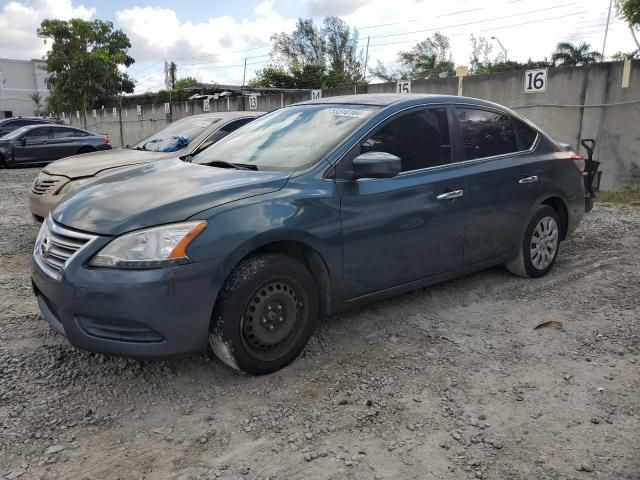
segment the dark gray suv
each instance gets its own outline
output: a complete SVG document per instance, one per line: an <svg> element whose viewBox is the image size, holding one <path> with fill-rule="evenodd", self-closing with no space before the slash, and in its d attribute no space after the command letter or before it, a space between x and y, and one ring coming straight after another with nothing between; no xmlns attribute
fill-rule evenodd
<svg viewBox="0 0 640 480"><path fill-rule="evenodd" d="M503 263L513 274L539 278L552 268L562 240L576 228L584 214L583 159L510 110L489 102L463 97L418 95L360 95L330 98L294 105L272 112L237 130L194 158L164 160L105 177L74 192L51 212L39 233L33 253L33 287L44 318L78 348L141 358L158 358L204 351L208 346L229 366L253 374L269 373L284 367L302 351L319 317Z"/></svg>

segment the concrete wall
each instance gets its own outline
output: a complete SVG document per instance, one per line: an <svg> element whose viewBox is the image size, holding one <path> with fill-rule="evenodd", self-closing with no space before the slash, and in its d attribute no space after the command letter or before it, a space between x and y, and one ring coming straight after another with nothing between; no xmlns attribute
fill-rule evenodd
<svg viewBox="0 0 640 480"><path fill-rule="evenodd" d="M604 173L601 188L607 190L615 190L640 183L640 61L632 61L630 65L629 86L623 87L623 62L601 63L583 67L566 67L549 69L546 92L540 93L524 93L525 71L495 74L411 81L411 92L460 95L490 100L514 109L535 123L558 140L570 144L584 154L578 140L584 138L596 138L598 142L595 157L601 161ZM162 104L143 106L141 115L137 115L135 107L124 108L119 117L114 118L110 108L98 112L94 119L91 111L87 112L86 129L109 135L114 146L133 144L174 120L185 116L203 112L203 103L200 101L173 103L172 114L166 115ZM258 97L258 111L268 111L312 98L310 92L265 95ZM367 93L388 93L396 91L396 83L385 83L324 90L323 97ZM210 101L210 111L249 110L249 98L235 97ZM85 126L82 116L79 120L72 111L71 122L76 125ZM123 139L120 136L120 116L122 120Z"/></svg>

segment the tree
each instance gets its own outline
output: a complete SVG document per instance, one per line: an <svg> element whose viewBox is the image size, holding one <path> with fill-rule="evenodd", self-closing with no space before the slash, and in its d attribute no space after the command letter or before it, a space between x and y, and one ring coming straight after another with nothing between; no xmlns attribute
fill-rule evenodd
<svg viewBox="0 0 640 480"><path fill-rule="evenodd" d="M630 32L636 45L638 50L640 50L640 43L635 33L635 30L640 30L640 0L616 0L616 8L619 16L625 19L628 24Z"/></svg>
<svg viewBox="0 0 640 480"><path fill-rule="evenodd" d="M36 106L36 112L40 113L42 109L42 96L39 92L35 92L31 94L30 93L29 97L34 103Z"/></svg>
<svg viewBox="0 0 640 480"><path fill-rule="evenodd" d="M51 19L43 21L37 31L38 37L52 41L51 49L47 53L47 69L50 74L52 91L48 101L51 109L85 110L95 105L98 99L122 93L133 93L134 83L127 74L120 71L119 67L128 67L135 62L127 53L131 45L127 36L120 30L114 30L111 22L96 20L91 22L79 19L74 19L67 21Z"/></svg>
<svg viewBox="0 0 640 480"><path fill-rule="evenodd" d="M250 88L294 88L296 85L296 78L283 67L275 65L268 65L263 69L256 72L256 78L249 81L247 86Z"/></svg>
<svg viewBox="0 0 640 480"><path fill-rule="evenodd" d="M249 86L256 86L286 88L329 88L362 82L362 53L357 51L358 32L338 17L325 17L321 28L315 25L312 19L298 19L296 29L291 34L281 33L271 36L273 64L256 72L257 78L249 82Z"/></svg>
<svg viewBox="0 0 640 480"><path fill-rule="evenodd" d="M435 77L442 73L449 75L455 75L454 66L450 51L449 38L437 31L432 37L416 44L410 51L400 52L398 55L402 67L396 71L388 72L385 66L380 62L371 71L372 76L388 81L392 81L400 79L419 79Z"/></svg>
<svg viewBox="0 0 640 480"><path fill-rule="evenodd" d="M556 65L584 65L595 62L601 59L601 54L596 51L590 50L590 45L584 42L582 42L577 46L567 42L561 42L557 44L555 52L552 55L552 62Z"/></svg>
<svg viewBox="0 0 640 480"><path fill-rule="evenodd" d="M473 74L483 65L486 65L491 63L489 56L493 48L493 46L484 36L476 37L472 34L470 36L472 47L472 51L470 59L470 69Z"/></svg>
<svg viewBox="0 0 640 480"><path fill-rule="evenodd" d="M175 81L174 90L182 90L186 88L191 87L199 83L197 79L193 77L188 76L177 80Z"/></svg>

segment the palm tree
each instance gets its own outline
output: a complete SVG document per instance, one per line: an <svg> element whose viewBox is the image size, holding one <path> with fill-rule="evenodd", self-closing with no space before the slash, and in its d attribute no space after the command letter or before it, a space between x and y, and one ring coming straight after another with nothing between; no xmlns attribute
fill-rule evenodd
<svg viewBox="0 0 640 480"><path fill-rule="evenodd" d="M596 51L590 50L591 46L583 41L577 46L568 42L561 42L557 44L555 52L552 55L552 60L555 65L583 65L596 62L601 59L601 54Z"/></svg>
<svg viewBox="0 0 640 480"><path fill-rule="evenodd" d="M36 107L37 114L39 114L42 108L42 97L40 93L39 92L35 92L29 95L29 96L34 103L35 103Z"/></svg>

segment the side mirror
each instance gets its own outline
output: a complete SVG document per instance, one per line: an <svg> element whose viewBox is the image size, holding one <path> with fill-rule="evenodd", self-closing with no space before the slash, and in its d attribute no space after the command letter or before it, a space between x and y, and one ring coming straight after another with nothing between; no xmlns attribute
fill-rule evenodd
<svg viewBox="0 0 640 480"><path fill-rule="evenodd" d="M389 178L397 176L401 171L401 159L398 157L389 153L370 151L362 154L353 159L353 170L355 178Z"/></svg>

